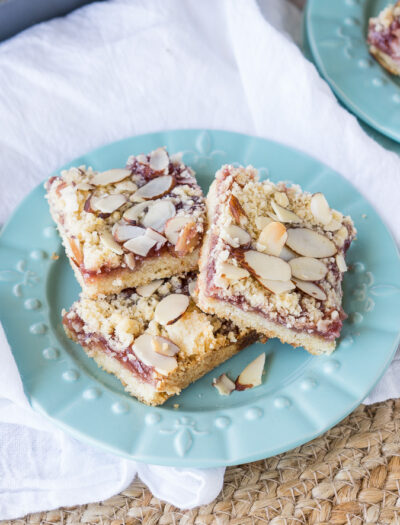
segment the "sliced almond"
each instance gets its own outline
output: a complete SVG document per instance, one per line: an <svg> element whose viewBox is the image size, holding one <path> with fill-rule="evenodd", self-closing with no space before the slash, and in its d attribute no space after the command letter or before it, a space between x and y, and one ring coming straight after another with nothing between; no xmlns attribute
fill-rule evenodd
<svg viewBox="0 0 400 525"><path fill-rule="evenodd" d="M192 253L195 248L199 243L199 234L197 231L197 227L194 222L190 222L185 225L180 232L178 239L175 246L175 251L178 255L183 257L189 253Z"/></svg>
<svg viewBox="0 0 400 525"><path fill-rule="evenodd" d="M166 338L159 336L154 336L152 340L152 345L155 352L161 355L168 356L172 357L179 353L180 349L177 345L170 340Z"/></svg>
<svg viewBox="0 0 400 525"><path fill-rule="evenodd" d="M108 214L112 213L123 205L127 202L127 198L122 194L111 194L113 195L108 195L104 197L96 198L92 197L91 202L91 207L103 213L108 213Z"/></svg>
<svg viewBox="0 0 400 525"><path fill-rule="evenodd" d="M170 155L170 161L175 164L179 164L178 165L182 164L183 152L177 152Z"/></svg>
<svg viewBox="0 0 400 525"><path fill-rule="evenodd" d="M144 154L140 154L135 157L137 162L141 164L145 164L145 165L149 164L148 157L148 156Z"/></svg>
<svg viewBox="0 0 400 525"><path fill-rule="evenodd" d="M293 276L304 281L319 281L325 277L328 271L327 267L324 263L317 259L310 257L297 257L290 260L289 263L291 267Z"/></svg>
<svg viewBox="0 0 400 525"><path fill-rule="evenodd" d="M286 243L287 237L286 227L282 223L278 222L270 222L262 230L258 239L258 244L262 246L262 251L270 255L279 256L284 245Z"/></svg>
<svg viewBox="0 0 400 525"><path fill-rule="evenodd" d="M322 193L314 193L311 199L310 208L312 213L317 221L322 224L325 225L329 224L332 219L332 212L327 201L325 197Z"/></svg>
<svg viewBox="0 0 400 525"><path fill-rule="evenodd" d="M155 368L160 374L166 375L176 369L177 365L177 361L175 357L173 357L162 355L154 351L152 343L154 336L146 333L138 337L134 342L132 349L137 358L146 365Z"/></svg>
<svg viewBox="0 0 400 525"><path fill-rule="evenodd" d="M193 296L195 292L197 285L197 279L196 279L192 281L191 281L188 286L188 289L190 296Z"/></svg>
<svg viewBox="0 0 400 525"><path fill-rule="evenodd" d="M150 153L150 168L154 171L164 171L169 165L169 157L165 149L163 148L157 148L157 149Z"/></svg>
<svg viewBox="0 0 400 525"><path fill-rule="evenodd" d="M169 175L165 175L167 176L162 176L152 179L147 183L139 188L134 195L142 199L149 200L160 198L170 191L173 187L175 183L174 178Z"/></svg>
<svg viewBox="0 0 400 525"><path fill-rule="evenodd" d="M125 211L123 215L124 220L129 221L135 222L139 222L140 220L144 215L147 211L153 204L152 202L142 202L132 206Z"/></svg>
<svg viewBox="0 0 400 525"><path fill-rule="evenodd" d="M285 208L289 205L289 200L285 192L275 192L274 195L275 202L279 205Z"/></svg>
<svg viewBox="0 0 400 525"><path fill-rule="evenodd" d="M299 289L308 295L318 300L326 300L327 297L325 293L320 287L315 284L311 282L305 281L300 280L296 278L292 278L295 283L297 288Z"/></svg>
<svg viewBox="0 0 400 525"><path fill-rule="evenodd" d="M133 253L128 253L124 255L124 259L125 263L130 270L134 270L136 266L136 262Z"/></svg>
<svg viewBox="0 0 400 525"><path fill-rule="evenodd" d="M102 172L96 174L91 178L90 183L96 185L105 185L115 183L125 179L126 178L131 175L131 171L127 169L111 169L106 171Z"/></svg>
<svg viewBox="0 0 400 525"><path fill-rule="evenodd" d="M262 352L257 358L244 368L244 369L238 377L235 382L237 390L243 390L251 388L258 386L262 384L262 375L264 370L266 354Z"/></svg>
<svg viewBox="0 0 400 525"><path fill-rule="evenodd" d="M163 280L161 279L156 279L147 284L139 286L136 289L136 293L139 295L143 297L150 297L160 286L163 282Z"/></svg>
<svg viewBox="0 0 400 525"><path fill-rule="evenodd" d="M83 264L84 258L83 253L80 246L80 242L73 238L69 238L69 244L74 258L74 262L75 262L77 266L81 266Z"/></svg>
<svg viewBox="0 0 400 525"><path fill-rule="evenodd" d="M291 269L288 263L277 257L258 252L254 250L249 250L244 253L244 263L247 269L261 279L285 281L289 281L291 277Z"/></svg>
<svg viewBox="0 0 400 525"><path fill-rule="evenodd" d="M225 262L223 262L220 266L221 276L229 280L240 280L249 276L250 275L248 271L246 269L238 267L232 264Z"/></svg>
<svg viewBox="0 0 400 525"><path fill-rule="evenodd" d="M285 245L284 245L279 255L279 257L287 262L296 257L297 257L297 254L296 254L289 248Z"/></svg>
<svg viewBox="0 0 400 525"><path fill-rule="evenodd" d="M117 189L120 191L126 191L131 193L135 192L138 188L136 184L131 181L133 180L126 180L119 183L117 183Z"/></svg>
<svg viewBox="0 0 400 525"><path fill-rule="evenodd" d="M289 229L288 234L287 245L298 254L309 257L322 258L329 257L335 255L337 251L335 244L325 236L318 233L313 230L305 228L297 228L295 229Z"/></svg>
<svg viewBox="0 0 400 525"><path fill-rule="evenodd" d="M156 231L151 228L147 228L146 231L146 236L156 241L157 245L156 246L157 249L160 249L167 241L167 239L162 235Z"/></svg>
<svg viewBox="0 0 400 525"><path fill-rule="evenodd" d="M267 225L272 222L272 219L269 217L264 216L260 216L255 218L255 223L257 228L261 230Z"/></svg>
<svg viewBox="0 0 400 525"><path fill-rule="evenodd" d="M342 223L339 221L333 218L332 219L328 224L324 226L324 229L327 231L336 231L340 229L342 227Z"/></svg>
<svg viewBox="0 0 400 525"><path fill-rule="evenodd" d="M93 189L93 186L90 184L85 182L81 182L77 184L76 187L78 190L87 191Z"/></svg>
<svg viewBox="0 0 400 525"><path fill-rule="evenodd" d="M277 281L262 279L258 279L260 283L261 284L270 291L274 293L279 295L280 294L287 293L295 289L295 286L292 281Z"/></svg>
<svg viewBox="0 0 400 525"><path fill-rule="evenodd" d="M157 241L152 239L145 235L138 237L129 240L125 242L123 246L128 250L138 255L145 257L154 246L156 245Z"/></svg>
<svg viewBox="0 0 400 525"><path fill-rule="evenodd" d="M154 315L154 319L160 324L164 326L171 324L180 318L185 312L189 305L190 300L188 296L183 294L170 294L161 300L156 307Z"/></svg>
<svg viewBox="0 0 400 525"><path fill-rule="evenodd" d="M217 378L214 378L212 384L217 390L220 395L226 396L231 394L235 389L235 383L224 373Z"/></svg>
<svg viewBox="0 0 400 525"><path fill-rule="evenodd" d="M120 242L124 242L131 239L141 236L145 234L145 229L141 227L125 224L117 223L113 226L112 233L116 241Z"/></svg>
<svg viewBox="0 0 400 525"><path fill-rule="evenodd" d="M301 222L301 219L293 212L283 207L278 204L273 200L271 200L271 205L279 221L286 223L297 223Z"/></svg>
<svg viewBox="0 0 400 525"><path fill-rule="evenodd" d="M245 246L249 246L251 242L251 237L247 231L236 225L232 224L227 226L223 233L224 233L224 240L230 245L234 247Z"/></svg>
<svg viewBox="0 0 400 525"><path fill-rule="evenodd" d="M176 216L178 217L173 217L167 220L165 224L165 228L164 233L168 240L172 245L176 245L179 237L180 232L187 223L192 223L194 218L187 216Z"/></svg>
<svg viewBox="0 0 400 525"><path fill-rule="evenodd" d="M124 253L121 247L114 239L112 235L109 231L105 231L100 234L100 239L103 245L108 249L119 255L121 255Z"/></svg>
<svg viewBox="0 0 400 525"><path fill-rule="evenodd" d="M244 221L248 219L239 201L234 195L230 195L228 201L228 207L231 215L237 224L240 224L242 220Z"/></svg>
<svg viewBox="0 0 400 525"><path fill-rule="evenodd" d="M161 200L156 202L151 206L146 214L142 220L142 224L147 227L149 227L161 233L164 229L167 221L171 218L175 216L176 210L174 205L171 201L167 200Z"/></svg>
<svg viewBox="0 0 400 525"><path fill-rule="evenodd" d="M336 263L340 272L346 272L348 268L347 267L344 256L341 254L337 254L336 257Z"/></svg>

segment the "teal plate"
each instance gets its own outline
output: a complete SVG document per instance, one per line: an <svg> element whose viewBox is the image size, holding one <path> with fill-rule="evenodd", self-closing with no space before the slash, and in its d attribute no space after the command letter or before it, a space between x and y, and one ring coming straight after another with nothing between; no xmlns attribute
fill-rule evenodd
<svg viewBox="0 0 400 525"><path fill-rule="evenodd" d="M0 315L28 397L32 406L78 437L130 458L157 464L192 467L212 467L248 462L280 453L304 443L322 433L342 419L360 403L379 379L392 359L399 340L400 314L400 259L393 240L375 211L346 180L319 162L291 148L259 138L222 131L185 130L155 133L131 138L106 146L72 161L68 166L86 164L101 170L124 165L128 156L166 145L171 152L184 151L184 162L194 166L203 189L207 190L216 170L222 163L252 164L274 181L285 180L301 184L305 190L325 192L331 205L354 218L359 234L348 255L350 270L344 278L344 306L348 314L336 352L330 356L314 357L301 349L294 349L275 340L253 345L222 365L161 407L147 407L126 394L116 378L104 372L64 335L60 320L61 310L76 300L79 291L49 214L42 185L36 188L17 209L5 228L0 239ZM222 398L211 385L212 378L223 372L234 378L253 359L262 352L267 352L266 371L262 386ZM61 255L57 261L51 258L54 251Z"/></svg>
<svg viewBox="0 0 400 525"><path fill-rule="evenodd" d="M393 140L387 136L380 133L370 126L358 118L358 122L360 125L369 136L379 144L386 149L400 155L400 143ZM307 26L307 20L306 16L303 16L302 41L302 50L306 58L313 63L318 68L313 56L309 42Z"/></svg>
<svg viewBox="0 0 400 525"><path fill-rule="evenodd" d="M371 126L388 137L400 142L400 78L390 74L369 54L366 39L369 18L376 15L391 2L387 0L309 0L306 9L306 23L308 39L312 54L318 68L338 97L351 111Z"/></svg>

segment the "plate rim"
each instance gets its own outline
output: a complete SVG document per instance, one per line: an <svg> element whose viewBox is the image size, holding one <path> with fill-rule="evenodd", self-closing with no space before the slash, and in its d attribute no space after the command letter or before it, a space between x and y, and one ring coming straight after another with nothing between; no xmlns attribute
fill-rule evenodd
<svg viewBox="0 0 400 525"><path fill-rule="evenodd" d="M97 152L107 147L114 147L123 142L139 138L144 138L162 133L205 133L221 133L225 135L234 135L242 139L258 140L291 150L307 160L311 160L329 171L339 175L341 179L351 186L372 209L372 205L354 188L353 184L327 165L300 150L284 144L257 136L224 130L184 129L177 129L160 132L148 133L125 138L121 140L103 145L74 159L56 171L57 173L67 165L75 164L84 156L96 155ZM136 459L150 463L177 466L203 466L201 460L193 462L190 457L179 461L176 457L167 459L163 461L152 461L151 457L137 456L124 452L107 443L98 440L45 413L28 392L27 394L30 404L54 423L79 439L93 444L129 459ZM221 466L234 465L272 456L294 448L311 440L334 426L343 419L357 407L367 394L358 397L344 412L342 412L340 417L330 422L330 426L325 426L317 431L311 431L307 436L291 441L289 449L286 444L266 453L255 452L228 460L226 458L219 462L214 461L204 466ZM388 357L373 385L369 387L369 393L378 382L388 367L400 342L400 332L399 332ZM2 249L2 238L17 211L43 183L39 183L18 205L5 224L0 234L0 253ZM378 213L374 210L376 216L387 233L400 261L399 251L390 231ZM216 408L215 412L225 412L224 408L220 409ZM6 334L9 330L4 326ZM251 400L248 404L255 404Z"/></svg>

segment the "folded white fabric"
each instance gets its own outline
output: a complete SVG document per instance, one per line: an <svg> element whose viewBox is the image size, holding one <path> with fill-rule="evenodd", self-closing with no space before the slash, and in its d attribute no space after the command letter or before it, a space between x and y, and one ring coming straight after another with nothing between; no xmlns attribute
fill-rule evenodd
<svg viewBox="0 0 400 525"><path fill-rule="evenodd" d="M299 39L300 13L281 0L260 0L261 10L255 0L186 0L116 0L89 5L65 18L42 24L0 45L0 118L3 132L0 137L2 172L0 179L0 222L4 222L21 198L52 171L70 159L103 144L128 136L163 129L186 128L221 128L250 133L281 141L311 154L343 174L373 203L391 228L396 238L400 240L400 211L397 200L400 190L400 161L366 136L353 117L339 106L331 92L293 42L276 29L292 34L294 41ZM188 508L212 501L221 489L224 469L188 470L142 465L108 454L72 439L29 408L10 350L1 335L0 401L0 519L19 517L26 513L105 499L124 489L137 473L156 496L182 508ZM400 395L400 381L395 379L396 361L369 401Z"/></svg>

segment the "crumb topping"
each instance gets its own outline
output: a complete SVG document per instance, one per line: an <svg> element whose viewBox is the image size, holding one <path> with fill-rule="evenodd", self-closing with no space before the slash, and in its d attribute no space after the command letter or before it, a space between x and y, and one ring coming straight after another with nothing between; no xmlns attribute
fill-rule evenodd
<svg viewBox="0 0 400 525"><path fill-rule="evenodd" d="M52 214L61 232L69 239L69 243L65 246L68 256L79 266L89 272L98 273L105 268L109 270L121 267L127 267L126 255L132 254L137 261L167 251L175 255L175 245L172 241L178 242L181 230L174 231L174 238L164 233L168 220L186 218L194 226L191 235L191 243L183 254L190 252L199 244L204 231L205 203L201 188L197 184L193 171L182 163L177 156L170 157L163 147L147 155L131 156L128 160L126 169L116 170L100 173L95 171L90 167L80 166L71 168L62 172L59 177L52 177L46 184L47 196ZM126 226L137 226L136 230ZM185 242L179 244L185 248Z"/></svg>
<svg viewBox="0 0 400 525"><path fill-rule="evenodd" d="M255 168L235 168L231 166L225 166L216 174L217 196L218 201L210 233L212 240L209 260L207 294L237 304L244 310L258 311L269 319L294 329L327 334L336 333L344 314L341 308L342 291L341 284L344 260L337 258L345 253L356 233L352 220L336 210L325 209L318 201L320 215L312 211L312 195L301 190L298 185L288 186L282 182L275 184L269 180L259 182ZM325 269L319 278L310 283L324 299L318 299L300 289L301 283L292 277L287 291L274 293L265 286L273 286L274 282L264 281L244 262L245 254L252 250L263 253L265 246L260 244L261 232L272 222L285 224L284 233L297 228L312 230L327 239L337 255L312 260L314 267ZM288 242L286 234L278 240L278 254L285 271L291 259L298 258L299 254L282 245ZM239 237L232 238L232 225L238 225L250 235L250 242L241 247ZM232 196L237 200L243 212L239 220L231 210ZM231 269L230 265L250 270L240 275ZM280 221L276 213L290 213L283 216L296 222ZM271 239L269 249L276 248ZM326 215L328 224L321 224ZM243 242L248 240L242 234ZM271 257L274 263L278 257ZM283 207L284 212L275 205Z"/></svg>
<svg viewBox="0 0 400 525"><path fill-rule="evenodd" d="M217 349L236 342L251 332L241 330L230 321L222 320L213 315L206 314L199 310L191 297L188 308L180 318L171 324L164 326L155 320L155 311L161 300L172 294L184 294L190 297L189 289L196 279L196 274L192 272L161 280L157 289L149 297L144 297L138 294L135 288L127 289L120 293L108 296L100 296L95 300L86 298L82 296L80 300L74 303L69 312L64 315L72 323L79 317L79 331L83 330L88 338L101 336L108 346L115 354L126 353L136 359L132 349L136 339L144 333L165 338L179 347L179 351L176 356L179 367L179 361L190 359L201 359L202 354L212 349ZM157 377L157 369L153 372Z"/></svg>

